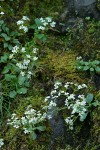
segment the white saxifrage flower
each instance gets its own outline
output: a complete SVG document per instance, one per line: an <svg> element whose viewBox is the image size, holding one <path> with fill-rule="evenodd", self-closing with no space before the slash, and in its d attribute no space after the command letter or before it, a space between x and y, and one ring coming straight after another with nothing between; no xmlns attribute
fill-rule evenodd
<svg viewBox="0 0 100 150"><path fill-rule="evenodd" d="M45 22L45 21L41 16L40 20L41 22Z"/></svg>
<svg viewBox="0 0 100 150"><path fill-rule="evenodd" d="M54 89L58 89L62 84L61 82L57 81L54 85Z"/></svg>
<svg viewBox="0 0 100 150"><path fill-rule="evenodd" d="M36 61L38 58L39 57L34 56L33 60Z"/></svg>
<svg viewBox="0 0 100 150"><path fill-rule="evenodd" d="M29 70L27 76L29 78L31 78L32 74L31 70L30 72Z"/></svg>
<svg viewBox="0 0 100 150"><path fill-rule="evenodd" d="M28 32L28 28L25 24L25 22L30 20L27 16L23 16L21 20L17 21L17 25L19 26L19 30L23 30L25 33Z"/></svg>
<svg viewBox="0 0 100 150"><path fill-rule="evenodd" d="M4 141L1 137L0 140L0 148L4 145Z"/></svg>
<svg viewBox="0 0 100 150"><path fill-rule="evenodd" d="M4 15L5 13L4 12L0 12L0 15Z"/></svg>
<svg viewBox="0 0 100 150"><path fill-rule="evenodd" d="M26 55L27 58L31 58L31 56L30 55Z"/></svg>
<svg viewBox="0 0 100 150"><path fill-rule="evenodd" d="M53 21L52 20L52 18L48 17L44 18L49 22Z"/></svg>
<svg viewBox="0 0 100 150"><path fill-rule="evenodd" d="M25 72L21 71L20 74L23 76L25 76Z"/></svg>
<svg viewBox="0 0 100 150"><path fill-rule="evenodd" d="M23 128L25 134L29 134L30 132L31 131L27 130L27 128Z"/></svg>
<svg viewBox="0 0 100 150"><path fill-rule="evenodd" d="M51 28L52 27L55 27L56 23L56 21L55 23L54 21L50 23Z"/></svg>
<svg viewBox="0 0 100 150"><path fill-rule="evenodd" d="M70 94L68 97L68 99L73 99L74 101L75 97L75 94Z"/></svg>
<svg viewBox="0 0 100 150"><path fill-rule="evenodd" d="M32 51L35 55L37 53L38 49L39 48L33 48L33 51Z"/></svg>
<svg viewBox="0 0 100 150"><path fill-rule="evenodd" d="M39 26L38 29L41 30L45 30L45 27L41 26Z"/></svg>
<svg viewBox="0 0 100 150"><path fill-rule="evenodd" d="M50 102L48 106L48 109L52 109L52 107L56 107L57 105L55 102L51 101Z"/></svg>
<svg viewBox="0 0 100 150"><path fill-rule="evenodd" d="M80 56L75 59L77 60L81 60L83 58Z"/></svg>
<svg viewBox="0 0 100 150"><path fill-rule="evenodd" d="M28 20L29 21L30 20L27 16L23 16L22 19L23 20Z"/></svg>
<svg viewBox="0 0 100 150"><path fill-rule="evenodd" d="M23 20L19 20L18 22L17 20L17 25L23 25L24 21Z"/></svg>
<svg viewBox="0 0 100 150"><path fill-rule="evenodd" d="M17 45L12 48L12 53L18 53L19 47Z"/></svg>
<svg viewBox="0 0 100 150"><path fill-rule="evenodd" d="M82 85L77 85L79 86L76 88L81 89L83 88Z"/></svg>
<svg viewBox="0 0 100 150"><path fill-rule="evenodd" d="M24 30L25 33L28 32L28 27L27 27L23 25L22 24L19 28L21 31L21 29Z"/></svg>
<svg viewBox="0 0 100 150"><path fill-rule="evenodd" d="M43 25L46 26L49 24L47 22L43 22Z"/></svg>
<svg viewBox="0 0 100 150"><path fill-rule="evenodd" d="M25 53L24 52L26 51L24 46L23 48L22 46L21 52Z"/></svg>
<svg viewBox="0 0 100 150"><path fill-rule="evenodd" d="M16 63L16 67L17 66L21 69L23 69L23 65L20 63Z"/></svg>
<svg viewBox="0 0 100 150"><path fill-rule="evenodd" d="M15 54L10 54L9 57L9 59L12 59L14 55Z"/></svg>
<svg viewBox="0 0 100 150"><path fill-rule="evenodd" d="M82 84L83 89L84 88L87 88L87 85L86 84Z"/></svg>

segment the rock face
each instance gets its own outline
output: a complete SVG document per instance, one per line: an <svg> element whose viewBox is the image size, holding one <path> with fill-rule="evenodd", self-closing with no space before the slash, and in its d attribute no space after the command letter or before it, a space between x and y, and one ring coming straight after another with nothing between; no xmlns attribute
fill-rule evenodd
<svg viewBox="0 0 100 150"><path fill-rule="evenodd" d="M74 3L76 8L79 7L88 6L96 2L96 0L74 0Z"/></svg>
<svg viewBox="0 0 100 150"><path fill-rule="evenodd" d="M75 12L76 12L78 16L83 17L87 17L88 16L98 19L100 16L100 15L96 7L96 0L74 0L74 4Z"/></svg>
<svg viewBox="0 0 100 150"><path fill-rule="evenodd" d="M100 19L100 13L97 8L96 5L96 0L68 0L68 2L67 4L67 0L65 0L65 9L63 13L62 12L61 17L64 21L64 19L70 17L74 17L72 16L77 17L77 16L80 17L85 17L89 16L93 18Z"/></svg>
<svg viewBox="0 0 100 150"><path fill-rule="evenodd" d="M60 19L59 20L64 22L65 26L59 26L58 24L58 30L59 30L63 33L67 32L66 31L66 28L71 25L72 26L74 26L77 21L77 18L87 18L85 17L96 18L94 19L99 20L100 18L100 12L97 7L97 0L65 0L65 7L63 12L60 16Z"/></svg>
<svg viewBox="0 0 100 150"><path fill-rule="evenodd" d="M97 90L99 91L100 89L100 74L95 74L93 78L93 81Z"/></svg>
<svg viewBox="0 0 100 150"><path fill-rule="evenodd" d="M54 115L53 116L53 117L49 122L51 126L52 131L51 136L50 144L48 148L48 150L56 150L56 147L58 143L61 148L65 148L65 127L64 120L62 114L58 113L60 114Z"/></svg>
<svg viewBox="0 0 100 150"><path fill-rule="evenodd" d="M64 100L62 99L57 99L56 102L57 105L58 106L53 108L53 106L51 110L50 108L48 111L49 112L47 113L52 115L52 117L49 121L52 131L51 134L50 146L49 144L48 150L56 150L57 143L59 143L59 145L61 148L65 148L65 133L66 129L65 128L65 124L64 119L62 113L57 111L57 108L58 107L62 106L63 106L64 102Z"/></svg>

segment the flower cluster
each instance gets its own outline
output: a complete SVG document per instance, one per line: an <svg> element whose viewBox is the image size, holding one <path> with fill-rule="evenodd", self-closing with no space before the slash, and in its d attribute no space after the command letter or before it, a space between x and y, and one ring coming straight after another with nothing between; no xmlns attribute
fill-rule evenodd
<svg viewBox="0 0 100 150"><path fill-rule="evenodd" d="M31 105L29 105L26 109L23 116L21 117L17 117L17 116L14 112L14 115L13 113L11 119L8 119L8 123L7 124L12 126L17 129L18 128L22 128L23 132L26 134L30 134L39 127L37 126L39 125L43 122L45 121L46 117L46 113L43 113L34 109L33 109Z"/></svg>
<svg viewBox="0 0 100 150"><path fill-rule="evenodd" d="M4 15L4 12L0 12L0 15Z"/></svg>
<svg viewBox="0 0 100 150"><path fill-rule="evenodd" d="M17 21L17 25L19 26L19 30L23 30L25 33L28 32L28 27L25 25L24 25L26 21L27 21L31 20L26 16L23 16L21 20Z"/></svg>
<svg viewBox="0 0 100 150"><path fill-rule="evenodd" d="M18 59L16 65L20 70L20 74L23 76L27 75L27 78L31 78L32 73L30 69L29 71L29 66L33 63L35 63L38 59L37 55L36 57L38 50L38 48L34 48L32 49L34 50L29 52L29 49L27 53L27 48L23 47L20 48L19 46L15 46L12 48L12 52L9 56L9 59ZM19 59L18 55L19 57L20 55L20 61Z"/></svg>
<svg viewBox="0 0 100 150"><path fill-rule="evenodd" d="M52 18L51 17L47 17L45 18L41 18L39 19L41 23L42 24L38 26L38 30L44 30L48 27L50 27L54 28L56 24L56 22L52 21Z"/></svg>
<svg viewBox="0 0 100 150"><path fill-rule="evenodd" d="M4 141L1 137L0 142L0 149L4 144L3 140Z"/></svg>
<svg viewBox="0 0 100 150"><path fill-rule="evenodd" d="M88 113L86 97L85 96L84 91L87 87L87 85L85 84L81 84L81 85L76 83L70 82L65 83L64 85L60 82L57 81L54 85L54 88L51 92L49 97L48 95L45 99L45 102L48 102L48 107L46 108L51 109L53 110L55 106L56 108L57 106L57 102L58 98L62 99L62 97L64 98L64 102L65 104L64 108L68 110L69 113L70 111L70 116L68 116L65 120L65 121L69 126L69 127L72 131L74 122L79 116L79 120L83 122L86 117ZM52 117L51 113L50 115L49 113L48 119L51 119Z"/></svg>
<svg viewBox="0 0 100 150"><path fill-rule="evenodd" d="M8 123L7 124L11 125L15 128L19 128L21 124L20 118L19 120L17 116L14 112L11 117L11 119L8 119Z"/></svg>
<svg viewBox="0 0 100 150"><path fill-rule="evenodd" d="M83 57L80 56L76 57L76 60L81 60L82 58Z"/></svg>

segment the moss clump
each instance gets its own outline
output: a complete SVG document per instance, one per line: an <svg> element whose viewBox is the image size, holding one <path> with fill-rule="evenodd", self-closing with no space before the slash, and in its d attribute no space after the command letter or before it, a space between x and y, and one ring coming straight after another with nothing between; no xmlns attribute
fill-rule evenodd
<svg viewBox="0 0 100 150"><path fill-rule="evenodd" d="M98 143L100 142L100 115L97 114L100 114L100 105L98 108L93 111L92 115L93 119L92 117L93 121L92 119L93 123L93 125L92 134L94 138L94 140L97 144ZM100 104L100 91L99 91L96 97L96 98L99 102Z"/></svg>
<svg viewBox="0 0 100 150"><path fill-rule="evenodd" d="M80 74L76 72L75 69L76 55L78 55L71 51L65 51L63 52L59 50L60 51L53 51L49 49L46 49L46 54L42 60L41 59L40 65L42 66L43 70L42 74L44 75L42 76L45 76L49 78L60 79L63 81L63 80L65 81L72 80L70 81L75 80L78 82L82 82L82 80L79 75Z"/></svg>

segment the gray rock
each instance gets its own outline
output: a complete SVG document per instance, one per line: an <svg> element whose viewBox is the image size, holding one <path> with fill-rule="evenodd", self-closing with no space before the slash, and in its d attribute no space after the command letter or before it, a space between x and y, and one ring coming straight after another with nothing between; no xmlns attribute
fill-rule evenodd
<svg viewBox="0 0 100 150"><path fill-rule="evenodd" d="M96 2L98 1L94 0L67 0L69 1L65 0L65 8L63 12L60 17L63 21L71 17L75 17L76 19L77 15L79 17L85 17L89 16L93 18L100 19L100 13L97 8L96 6Z"/></svg>
<svg viewBox="0 0 100 150"><path fill-rule="evenodd" d="M65 124L64 119L62 113L57 111L57 108L58 107L63 105L63 100L61 99L57 99L56 103L57 105L58 106L56 107L51 107L53 108L48 110L48 115L51 114L52 116L52 117L49 121L51 128L52 132L51 133L51 137L50 144L48 148L48 150L56 150L56 146L59 142L59 147L64 148L65 148Z"/></svg>
<svg viewBox="0 0 100 150"><path fill-rule="evenodd" d="M88 6L96 2L96 0L74 0L75 9L76 8L81 7Z"/></svg>

